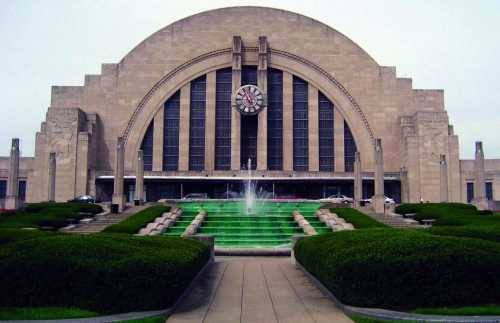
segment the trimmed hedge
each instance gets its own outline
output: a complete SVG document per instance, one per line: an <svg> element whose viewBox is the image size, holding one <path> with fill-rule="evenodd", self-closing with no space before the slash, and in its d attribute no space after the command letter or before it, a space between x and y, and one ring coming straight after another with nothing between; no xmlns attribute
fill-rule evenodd
<svg viewBox="0 0 500 323"><path fill-rule="evenodd" d="M416 220L429 219L436 219L434 226L450 226L473 225L493 225L500 224L500 216L496 215L491 212L478 211L475 206L469 204L455 203L426 203L422 204L403 204L397 207L395 211L400 214L416 213L415 218Z"/></svg>
<svg viewBox="0 0 500 323"><path fill-rule="evenodd" d="M69 224L74 220L78 220L90 216L82 213L86 213L92 216L103 211L102 207L100 205L81 203L60 203L44 202L42 203L35 203L29 204L25 207L19 210L11 212L5 212L0 215L0 228L30 228L51 227L55 229L58 229Z"/></svg>
<svg viewBox="0 0 500 323"><path fill-rule="evenodd" d="M373 228L390 228L384 224L379 222L363 213L353 208L335 208L330 210L332 213L336 213L337 215L353 225L356 229Z"/></svg>
<svg viewBox="0 0 500 323"><path fill-rule="evenodd" d="M24 240L34 239L42 237L52 236L60 233L51 232L51 231L30 230L14 229L6 229L0 228L0 246L9 243Z"/></svg>
<svg viewBox="0 0 500 323"><path fill-rule="evenodd" d="M174 237L141 237L125 235L102 234L90 235L61 235L15 242L4 245L0 248L0 305L7 307L74 307L98 312L102 314L135 311L161 309L173 304L200 270L208 261L210 254L208 245L202 242Z"/></svg>
<svg viewBox="0 0 500 323"><path fill-rule="evenodd" d="M137 233L140 229L144 227L149 223L154 221L154 219L160 216L165 212L167 212L170 210L170 206L156 205L145 209L133 215L121 222L108 227L103 230L103 232L112 233L120 233L133 234Z"/></svg>
<svg viewBox="0 0 500 323"><path fill-rule="evenodd" d="M500 281L497 276L500 266L500 244L484 240L434 236L413 230L402 230L373 229L332 233L306 238L299 241L294 249L297 260L316 277L345 304L370 307L399 308L438 307L450 305L457 306L496 303L500 298Z"/></svg>
<svg viewBox="0 0 500 323"><path fill-rule="evenodd" d="M493 241L500 242L500 225L494 225L490 226L484 225L478 225L474 226L438 226L432 227L424 231L430 233L434 235L464 237L475 238Z"/></svg>

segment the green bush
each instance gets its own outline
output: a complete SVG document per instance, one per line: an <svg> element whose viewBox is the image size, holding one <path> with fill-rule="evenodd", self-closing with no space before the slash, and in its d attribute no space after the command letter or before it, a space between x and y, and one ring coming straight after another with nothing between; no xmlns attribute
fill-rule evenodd
<svg viewBox="0 0 500 323"><path fill-rule="evenodd" d="M500 264L500 244L484 240L434 236L414 230L371 229L332 233L303 239L297 243L294 250L298 261L316 277L345 304L370 307L403 308L455 306L496 303L500 298L500 282L498 275Z"/></svg>
<svg viewBox="0 0 500 323"><path fill-rule="evenodd" d="M424 231L430 233L434 235L464 237L475 238L493 241L500 242L500 225L485 226L487 225L479 225L477 226L435 226L428 229Z"/></svg>
<svg viewBox="0 0 500 323"><path fill-rule="evenodd" d="M384 224L379 222L363 213L353 208L335 208L330 210L332 213L336 213L337 215L353 225L356 229L373 228L388 228L388 226Z"/></svg>
<svg viewBox="0 0 500 323"><path fill-rule="evenodd" d="M467 204L455 203L426 203L422 204L403 204L395 208L397 213L402 214L415 213L415 220L434 219L436 220L433 225L438 226L451 226L474 225L495 225L500 224L500 216L492 214L491 212L478 211L475 206Z"/></svg>
<svg viewBox="0 0 500 323"><path fill-rule="evenodd" d="M22 209L12 212L5 212L0 215L0 228L29 228L51 227L55 229L58 229L67 225L73 220L78 220L82 218L94 215L103 211L101 205L80 203L62 203L44 202L42 203L34 203L28 204Z"/></svg>
<svg viewBox="0 0 500 323"><path fill-rule="evenodd" d="M32 230L8 229L0 228L0 245L17 241L23 240L34 239L42 237L52 236L58 233L48 231Z"/></svg>
<svg viewBox="0 0 500 323"><path fill-rule="evenodd" d="M120 233L133 234L137 233L140 229L144 227L149 223L154 221L154 219L160 216L165 212L169 212L170 208L169 206L159 205L155 205L139 212L133 215L121 222L108 227L103 230L103 232L114 233Z"/></svg>
<svg viewBox="0 0 500 323"><path fill-rule="evenodd" d="M209 247L204 243L192 240L173 237L143 237L110 234L78 235L61 234L55 236L14 242L3 245L0 249L0 305L7 307L74 307L104 313L112 313L158 309L165 308L174 303L192 280L209 259Z"/></svg>

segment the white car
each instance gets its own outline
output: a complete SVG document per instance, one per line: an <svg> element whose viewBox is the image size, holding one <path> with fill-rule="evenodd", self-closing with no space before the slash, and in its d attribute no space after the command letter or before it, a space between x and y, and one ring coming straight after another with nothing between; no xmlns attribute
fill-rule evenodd
<svg viewBox="0 0 500 323"><path fill-rule="evenodd" d="M385 203L386 204L395 204L395 203L394 199L391 198L384 195ZM364 199L360 201L363 202L367 204L370 203L372 203L372 198L367 198L369 199Z"/></svg>
<svg viewBox="0 0 500 323"><path fill-rule="evenodd" d="M333 203L337 203L339 204L341 203L345 204L349 203L353 203L353 198L348 197L342 194L337 194L318 200L321 202Z"/></svg>

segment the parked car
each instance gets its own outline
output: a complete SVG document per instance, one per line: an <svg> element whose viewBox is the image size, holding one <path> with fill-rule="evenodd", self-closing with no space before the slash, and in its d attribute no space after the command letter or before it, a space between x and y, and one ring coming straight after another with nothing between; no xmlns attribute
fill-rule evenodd
<svg viewBox="0 0 500 323"><path fill-rule="evenodd" d="M395 200L391 198L384 195L385 203L386 204L395 204ZM372 203L372 198L367 198L369 199L363 199L362 198L361 203L369 204Z"/></svg>
<svg viewBox="0 0 500 323"><path fill-rule="evenodd" d="M353 203L353 198L345 196L345 195L339 193L330 196L326 198L320 199L320 202L334 203L339 204L344 203L342 204Z"/></svg>
<svg viewBox="0 0 500 323"><path fill-rule="evenodd" d="M186 194L182 199L208 199L208 194L206 193L188 193L190 194Z"/></svg>
<svg viewBox="0 0 500 323"><path fill-rule="evenodd" d="M96 201L95 197L88 195L84 195L76 197L75 198L69 201L70 202L88 203L89 203L93 204L97 202Z"/></svg>

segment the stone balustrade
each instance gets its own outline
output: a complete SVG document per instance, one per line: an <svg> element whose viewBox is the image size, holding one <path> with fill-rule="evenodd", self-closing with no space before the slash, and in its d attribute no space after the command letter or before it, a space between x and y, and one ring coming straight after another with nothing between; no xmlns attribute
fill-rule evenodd
<svg viewBox="0 0 500 323"><path fill-rule="evenodd" d="M185 230L183 234L180 236L185 237L195 235L198 229L202 224L207 214L206 210L201 210L192 221Z"/></svg>
<svg viewBox="0 0 500 323"><path fill-rule="evenodd" d="M316 216L324 223L330 228L334 231L350 230L354 230L354 226L350 223L346 222L343 218L339 217L337 214L333 213L328 209L318 209L316 212Z"/></svg>
<svg viewBox="0 0 500 323"><path fill-rule="evenodd" d="M303 216L300 212L296 211L293 211L293 215L294 219L299 225L307 235L317 235L317 233L315 229L310 224Z"/></svg>
<svg viewBox="0 0 500 323"><path fill-rule="evenodd" d="M167 229L169 227L173 226L178 219L182 216L182 209L173 207L170 212L166 212L161 215L163 216L158 217L153 221L139 231L138 235L144 236L145 235L158 235L164 233Z"/></svg>

